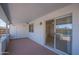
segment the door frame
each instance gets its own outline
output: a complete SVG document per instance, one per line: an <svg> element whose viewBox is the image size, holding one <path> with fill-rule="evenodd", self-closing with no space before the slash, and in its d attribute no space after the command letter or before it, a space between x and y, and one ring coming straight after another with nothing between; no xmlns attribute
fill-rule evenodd
<svg viewBox="0 0 79 59"><path fill-rule="evenodd" d="M46 24L45 28L46 26L46 31L47 31L47 26L47 24L50 24L48 23L47 22L50 22L54 20L55 19L50 19L52 20L48 20L46 21L45 25ZM46 39L45 42L46 46L47 45L47 41L46 43L47 38L48 37L44 38ZM55 24L53 24L54 26L55 29ZM47 35L47 33L48 32L46 32L46 37ZM51 24L52 24L52 23L51 22ZM54 30L53 29L53 31L54 31Z"/></svg>

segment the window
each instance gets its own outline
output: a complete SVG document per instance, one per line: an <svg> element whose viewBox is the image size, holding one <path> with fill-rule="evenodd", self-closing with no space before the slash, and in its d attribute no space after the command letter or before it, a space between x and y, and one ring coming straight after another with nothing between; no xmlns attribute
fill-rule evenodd
<svg viewBox="0 0 79 59"><path fill-rule="evenodd" d="M29 24L29 32L33 32L34 31L33 24Z"/></svg>

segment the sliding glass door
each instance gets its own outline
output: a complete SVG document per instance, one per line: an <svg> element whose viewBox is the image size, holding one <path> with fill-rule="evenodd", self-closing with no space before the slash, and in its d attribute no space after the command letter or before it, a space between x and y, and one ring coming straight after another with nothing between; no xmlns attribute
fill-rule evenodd
<svg viewBox="0 0 79 59"><path fill-rule="evenodd" d="M72 51L71 47L72 48L71 44L72 46L72 16L69 15L61 18L56 18L52 20L50 20L46 22L46 45L48 45L48 46L56 49L69 54L72 54L71 49Z"/></svg>
<svg viewBox="0 0 79 59"><path fill-rule="evenodd" d="M72 34L72 17L70 16L66 16L68 17L64 17L62 18L56 19L56 49L60 50L69 54L71 54L71 48Z"/></svg>

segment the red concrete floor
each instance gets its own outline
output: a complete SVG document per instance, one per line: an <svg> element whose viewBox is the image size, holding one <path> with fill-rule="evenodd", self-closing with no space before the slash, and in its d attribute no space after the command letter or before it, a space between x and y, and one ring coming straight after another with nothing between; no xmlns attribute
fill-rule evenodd
<svg viewBox="0 0 79 59"><path fill-rule="evenodd" d="M42 46L29 39L13 39L15 40L10 40L7 51L9 53L6 55L55 55L57 54L53 52Z"/></svg>

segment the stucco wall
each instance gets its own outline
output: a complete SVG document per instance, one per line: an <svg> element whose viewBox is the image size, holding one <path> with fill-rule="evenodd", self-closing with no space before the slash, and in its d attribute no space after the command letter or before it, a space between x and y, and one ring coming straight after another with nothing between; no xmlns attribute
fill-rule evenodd
<svg viewBox="0 0 79 59"><path fill-rule="evenodd" d="M28 28L27 24L16 24L14 25L10 25L10 37L11 39L20 38L26 38L28 35Z"/></svg>

